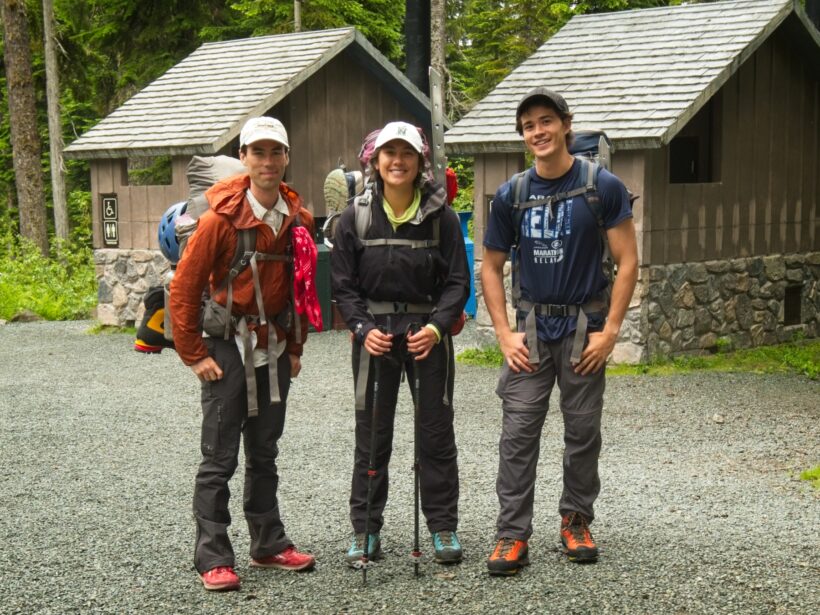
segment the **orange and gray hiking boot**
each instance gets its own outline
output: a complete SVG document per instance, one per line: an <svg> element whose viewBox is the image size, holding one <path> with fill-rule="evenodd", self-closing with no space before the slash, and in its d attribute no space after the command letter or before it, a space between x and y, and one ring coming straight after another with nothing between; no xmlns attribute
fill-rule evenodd
<svg viewBox="0 0 820 615"><path fill-rule="evenodd" d="M528 552L528 546L527 541L504 537L498 540L493 552L487 561L488 572L492 575L502 575L507 576L516 574L524 566L529 565Z"/></svg>
<svg viewBox="0 0 820 615"><path fill-rule="evenodd" d="M598 554L598 549L592 537L587 519L581 514L574 511L563 516L560 530L561 540L567 556L570 561L583 562L593 562L597 560Z"/></svg>

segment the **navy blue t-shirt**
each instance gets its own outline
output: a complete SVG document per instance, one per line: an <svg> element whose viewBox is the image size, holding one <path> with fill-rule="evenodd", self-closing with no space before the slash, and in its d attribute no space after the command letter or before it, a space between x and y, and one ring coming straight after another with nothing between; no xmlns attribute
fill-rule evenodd
<svg viewBox="0 0 820 615"><path fill-rule="evenodd" d="M552 211L545 205L525 209L521 222L520 245L520 281L522 298L531 302L564 305L581 305L602 296L608 284L602 268L602 248L597 221L582 195L553 204ZM511 188L509 181L499 187L493 200L483 245L490 250L508 252L515 238ZM604 228L609 229L632 217L628 194L623 182L602 168L597 179L597 188L602 205ZM528 170L531 179L529 201L575 189L586 184L582 163L577 158L567 173L557 179L545 179L538 176L534 167ZM575 332L577 317L539 316L537 320L538 337L545 341L556 341ZM589 330L602 329L604 314L590 315ZM521 318L525 315L520 311L517 317Z"/></svg>

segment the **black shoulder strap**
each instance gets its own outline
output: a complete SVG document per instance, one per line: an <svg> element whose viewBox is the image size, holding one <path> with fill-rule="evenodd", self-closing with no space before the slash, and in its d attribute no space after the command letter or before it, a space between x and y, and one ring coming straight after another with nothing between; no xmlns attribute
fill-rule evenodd
<svg viewBox="0 0 820 615"><path fill-rule="evenodd" d="M237 233L237 242L236 249L230 267L229 274L227 278L228 282L232 281L237 275L249 265L251 256L253 255L256 245L256 237L257 229L254 227L244 229L239 229Z"/></svg>
<svg viewBox="0 0 820 615"><path fill-rule="evenodd" d="M601 167L599 163L595 161L590 161L584 158L579 158L585 167L586 175L586 180L584 196L584 200L598 223L599 229L604 230L603 208L597 188L597 180Z"/></svg>
<svg viewBox="0 0 820 615"><path fill-rule="evenodd" d="M513 175L510 181L510 190L513 200L512 204L513 210L514 234L513 246L518 246L520 238L521 225L524 213L523 205L527 202L530 188L530 177L529 168Z"/></svg>

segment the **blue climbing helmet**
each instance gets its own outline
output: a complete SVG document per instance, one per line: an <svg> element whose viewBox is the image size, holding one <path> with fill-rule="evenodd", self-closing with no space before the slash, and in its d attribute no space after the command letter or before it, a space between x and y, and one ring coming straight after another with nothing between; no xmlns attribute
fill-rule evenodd
<svg viewBox="0 0 820 615"><path fill-rule="evenodd" d="M175 229L177 219L185 213L187 206L187 201L182 201L169 207L161 217L158 228L158 240L162 254L173 264L177 263L180 257L179 244Z"/></svg>

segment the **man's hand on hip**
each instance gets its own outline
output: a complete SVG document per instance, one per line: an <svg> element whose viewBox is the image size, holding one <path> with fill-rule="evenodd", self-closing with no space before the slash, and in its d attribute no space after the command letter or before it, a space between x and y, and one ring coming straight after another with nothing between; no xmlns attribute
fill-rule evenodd
<svg viewBox="0 0 820 615"><path fill-rule="evenodd" d="M583 376L597 372L605 366L607 359L613 350L617 339L617 335L605 330L598 332L590 332L588 335L589 341L582 353L580 362L574 367L574 371Z"/></svg>
<svg viewBox="0 0 820 615"><path fill-rule="evenodd" d="M205 382L218 381L223 377L223 371L212 357L209 356L195 363L190 366L192 370L201 381Z"/></svg>
<svg viewBox="0 0 820 615"><path fill-rule="evenodd" d="M518 373L522 370L526 372L534 372L536 367L529 362L529 354L528 349L525 343L526 334L522 332L521 333L509 331L498 337L500 349L503 354L508 365L513 372Z"/></svg>

